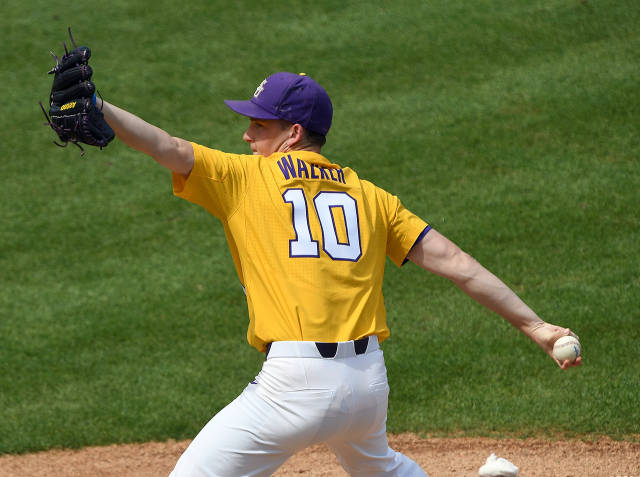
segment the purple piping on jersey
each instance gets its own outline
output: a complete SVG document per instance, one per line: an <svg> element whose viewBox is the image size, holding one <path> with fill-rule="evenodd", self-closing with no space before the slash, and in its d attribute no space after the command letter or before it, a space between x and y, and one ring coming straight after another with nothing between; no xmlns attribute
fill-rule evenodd
<svg viewBox="0 0 640 477"><path fill-rule="evenodd" d="M420 234L417 238L409 251L410 252L417 243L421 241L424 237L432 228L429 224ZM402 264L403 266L410 259L406 258L405 258Z"/></svg>

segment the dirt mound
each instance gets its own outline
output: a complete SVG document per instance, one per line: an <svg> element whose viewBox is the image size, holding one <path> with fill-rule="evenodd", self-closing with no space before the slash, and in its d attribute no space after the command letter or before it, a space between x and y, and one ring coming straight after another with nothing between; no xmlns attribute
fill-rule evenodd
<svg viewBox="0 0 640 477"><path fill-rule="evenodd" d="M492 452L509 460L520 468L519 477L640 477L640 442L620 442L604 438L594 441L567 440L553 441L534 439L521 440L515 439L459 438L431 438L423 439L411 434L389 436L391 446L416 460L430 477L476 477L478 469ZM167 476L180 455L188 445L188 441L154 443L90 447L78 450L54 450L32 454L0 457L0 477L122 477L150 477ZM304 475L341 477L347 475L338 465L336 459L324 445L312 447L292 457L275 475L279 477L288 477Z"/></svg>

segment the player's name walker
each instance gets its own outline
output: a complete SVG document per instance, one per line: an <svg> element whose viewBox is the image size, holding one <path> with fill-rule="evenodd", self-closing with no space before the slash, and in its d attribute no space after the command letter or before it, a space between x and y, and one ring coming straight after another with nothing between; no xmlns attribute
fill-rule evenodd
<svg viewBox="0 0 640 477"><path fill-rule="evenodd" d="M290 154L280 158L277 163L286 181L292 178L317 179L323 179L346 184L343 169L332 167L324 167L311 163L307 163L298 158L296 160L296 165Z"/></svg>

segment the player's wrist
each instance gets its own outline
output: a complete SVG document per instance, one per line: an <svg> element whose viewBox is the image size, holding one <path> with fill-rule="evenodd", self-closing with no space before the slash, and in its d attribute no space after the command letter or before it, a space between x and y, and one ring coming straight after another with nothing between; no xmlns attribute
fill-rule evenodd
<svg viewBox="0 0 640 477"><path fill-rule="evenodd" d="M523 323L518 327L522 333L523 333L533 341L540 346L544 347L546 339L546 330L548 323L539 318L536 318Z"/></svg>

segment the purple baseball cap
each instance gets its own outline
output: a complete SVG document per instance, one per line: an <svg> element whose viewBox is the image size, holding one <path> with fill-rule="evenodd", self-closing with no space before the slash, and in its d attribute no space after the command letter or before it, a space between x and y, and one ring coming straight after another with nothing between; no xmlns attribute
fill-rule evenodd
<svg viewBox="0 0 640 477"><path fill-rule="evenodd" d="M331 101L325 90L316 82L304 73L296 74L285 72L280 72L267 77L258 87L250 100L225 100L225 104L231 109L241 115L257 119L281 119L302 125L306 129L325 136L331 127L333 109Z"/></svg>

